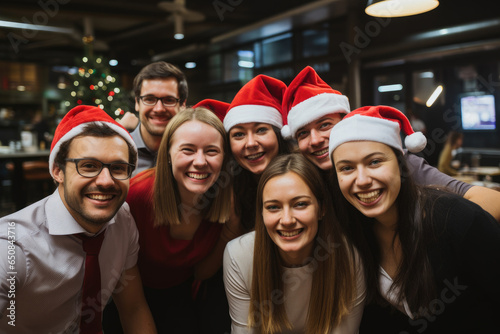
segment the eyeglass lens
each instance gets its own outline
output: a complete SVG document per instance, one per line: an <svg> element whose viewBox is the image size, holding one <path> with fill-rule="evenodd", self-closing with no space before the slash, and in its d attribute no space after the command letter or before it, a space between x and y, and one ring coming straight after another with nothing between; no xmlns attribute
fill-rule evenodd
<svg viewBox="0 0 500 334"><path fill-rule="evenodd" d="M87 177L94 177L100 174L104 166L109 168L110 173L115 179L122 180L129 178L130 172L131 167L126 163L117 163L105 164L97 160L87 159L78 161L77 166L78 171L82 176Z"/></svg>
<svg viewBox="0 0 500 334"><path fill-rule="evenodd" d="M165 97L161 98L162 104L165 106L173 106L177 104L178 100L176 98L168 96L169 97ZM142 99L143 103L147 105L155 105L160 98L158 98L154 96L143 96Z"/></svg>

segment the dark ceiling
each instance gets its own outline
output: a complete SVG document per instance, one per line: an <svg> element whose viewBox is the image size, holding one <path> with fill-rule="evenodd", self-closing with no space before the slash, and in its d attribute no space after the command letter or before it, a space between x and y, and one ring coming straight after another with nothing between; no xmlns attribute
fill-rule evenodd
<svg viewBox="0 0 500 334"><path fill-rule="evenodd" d="M185 37L182 41L174 39L174 21L171 9L174 2L184 2L184 0L161 1L151 0L0 0L0 20L36 24L46 27L66 28L63 32L52 32L0 27L0 60L31 61L51 65L71 63L75 57L84 54L83 38L87 33L94 36L93 49L95 53L118 59L122 69L128 66L139 66L162 57L173 58L181 62L217 46L217 41L240 42L237 36L246 35L249 40L255 36L256 30L261 36L274 33L266 30L264 23L282 23L287 20L289 29L331 18L338 18L336 28L347 37L347 13L354 13L358 27L362 30L368 27L367 22L377 22L363 13L364 0L185 0L185 11L181 12ZM494 8L496 2L489 0L441 0L438 8L428 13L406 18L393 19L376 38L378 43L403 43L411 36L424 39L417 34L444 28L464 25L471 22L484 22L491 26L491 20L500 16ZM474 40L474 34L468 38Z"/></svg>
<svg viewBox="0 0 500 334"><path fill-rule="evenodd" d="M256 0L185 0L185 6L188 12L183 15L183 25L185 37L182 41L174 39L174 21L172 12L161 8L160 3L179 1L138 0L1 0L0 5L0 20L37 24L45 26L67 28L63 33L6 28L0 27L0 59L35 61L42 61L52 63L64 62L66 58L83 53L82 36L91 31L95 37L93 50L117 58L124 63L151 59L154 55L182 48L195 43L206 43L213 37L227 33L288 10L315 1L293 0L282 1Z"/></svg>

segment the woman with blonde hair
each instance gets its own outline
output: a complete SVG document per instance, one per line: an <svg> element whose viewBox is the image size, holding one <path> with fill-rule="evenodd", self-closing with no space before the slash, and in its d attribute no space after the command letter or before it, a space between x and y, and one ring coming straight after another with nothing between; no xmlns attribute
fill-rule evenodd
<svg viewBox="0 0 500 334"><path fill-rule="evenodd" d="M231 197L231 177L228 162L228 146L227 137L221 121L213 112L205 108L199 107L181 111L171 119L164 133L159 149L156 167L142 172L132 179L127 200L138 227L140 248L138 262L145 293L159 332L180 333L197 333L199 321L196 317L196 310L192 297L194 280L206 278L216 272L222 262L221 253L212 260L211 255L219 244L225 245L232 237L228 231Z"/></svg>
<svg viewBox="0 0 500 334"><path fill-rule="evenodd" d="M257 204L255 230L229 242L224 253L224 278L232 322L232 333L357 333L364 304L364 281L361 264L356 260L355 251L346 241L334 214L329 194L318 169L300 154L287 154L275 158L261 175L257 191Z"/></svg>

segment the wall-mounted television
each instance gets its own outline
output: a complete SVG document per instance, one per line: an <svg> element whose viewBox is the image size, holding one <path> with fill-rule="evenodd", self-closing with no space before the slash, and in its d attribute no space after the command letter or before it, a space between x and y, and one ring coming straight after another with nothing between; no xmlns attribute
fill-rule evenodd
<svg viewBox="0 0 500 334"><path fill-rule="evenodd" d="M460 95L460 112L462 128L463 131L472 130L496 130L496 112L494 95L483 92L474 92Z"/></svg>

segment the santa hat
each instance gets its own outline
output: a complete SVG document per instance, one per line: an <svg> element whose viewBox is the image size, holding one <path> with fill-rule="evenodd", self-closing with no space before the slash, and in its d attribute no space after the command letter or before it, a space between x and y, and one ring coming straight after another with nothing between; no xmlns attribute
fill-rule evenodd
<svg viewBox="0 0 500 334"><path fill-rule="evenodd" d="M340 145L347 142L356 141L373 141L382 143L395 148L403 152L403 149L400 134L401 130L406 134L405 143L406 148L411 152L416 153L421 151L425 148L427 141L425 136L420 132L414 132L409 121L403 113L393 107L387 106L367 106L355 110L350 113L341 121L332 128L329 141L329 151L330 157L335 149Z"/></svg>
<svg viewBox="0 0 500 334"><path fill-rule="evenodd" d="M338 91L333 89L320 78L312 67L307 66L294 78L286 90L283 99L282 108L286 116L284 125L281 131L284 138L289 139L294 137L298 129L324 116L337 113L346 114L350 112L350 105L347 97L343 95Z"/></svg>
<svg viewBox="0 0 500 334"><path fill-rule="evenodd" d="M281 129L283 125L283 117L281 108L283 95L286 88L286 84L279 80L265 75L257 75L240 89L234 98L224 119L224 127L228 132L233 126L244 123L257 122L266 123L277 127Z"/></svg>
<svg viewBox="0 0 500 334"><path fill-rule="evenodd" d="M202 107L203 107L210 110L211 111L223 122L225 116L230 104L229 103L211 99L206 99L199 102L193 106L193 108Z"/></svg>
<svg viewBox="0 0 500 334"><path fill-rule="evenodd" d="M54 161L63 143L81 134L85 126L90 123L106 124L115 131L133 147L136 155L137 155L137 148L132 138L127 130L114 120L101 108L92 106L80 105L70 110L63 118L57 127L52 141L51 150L49 157L49 170L51 175L53 176Z"/></svg>

